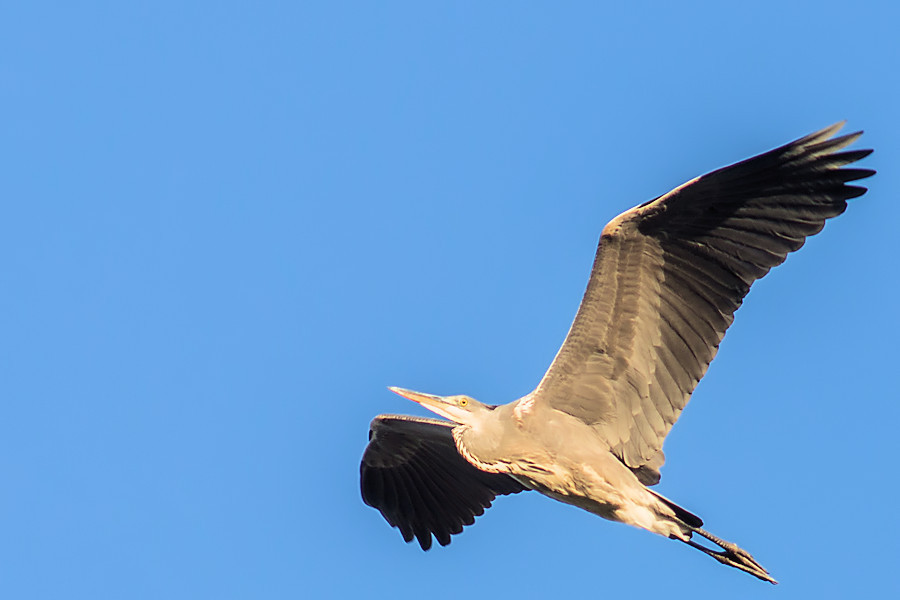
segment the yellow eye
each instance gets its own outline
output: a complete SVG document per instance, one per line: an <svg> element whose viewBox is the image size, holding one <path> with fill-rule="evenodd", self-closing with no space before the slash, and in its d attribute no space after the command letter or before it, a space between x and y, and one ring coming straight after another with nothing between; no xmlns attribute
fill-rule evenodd
<svg viewBox="0 0 900 600"><path fill-rule="evenodd" d="M466 407L468 404L468 399L466 398L460 398L458 401L458 405L461 407Z"/></svg>

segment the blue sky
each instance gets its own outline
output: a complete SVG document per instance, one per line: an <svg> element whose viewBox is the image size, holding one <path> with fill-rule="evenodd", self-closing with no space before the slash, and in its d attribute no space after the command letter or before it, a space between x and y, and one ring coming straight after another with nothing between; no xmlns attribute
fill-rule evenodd
<svg viewBox="0 0 900 600"><path fill-rule="evenodd" d="M896 388L900 131L898 9L889 2L610 3L88 2L31 2L0 7L1 218L0 225L0 596L7 598L432 598L525 597L810 598L885 597L896 594L900 551L895 462L899 413ZM358 466L370 418L381 412L424 413L385 388L390 385L506 403L531 390L553 358L581 298L600 230L616 214L709 170L746 157L842 119L877 151L864 165L879 170L866 195L751 291L710 370L669 439L660 491L705 519L708 529L749 549L783 583L775 589L668 540L612 523L530 493L502 499L448 547L422 554L359 499Z"/></svg>

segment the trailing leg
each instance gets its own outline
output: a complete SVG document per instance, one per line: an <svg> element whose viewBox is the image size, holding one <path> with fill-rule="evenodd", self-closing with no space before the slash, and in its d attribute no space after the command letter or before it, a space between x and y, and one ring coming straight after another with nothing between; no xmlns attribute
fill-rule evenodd
<svg viewBox="0 0 900 600"><path fill-rule="evenodd" d="M736 545L726 541L700 528L692 528L693 532L712 542L721 548L721 551L711 549L692 540L682 541L710 556L721 563L744 571L762 580L775 584L778 584L761 565L747 552Z"/></svg>

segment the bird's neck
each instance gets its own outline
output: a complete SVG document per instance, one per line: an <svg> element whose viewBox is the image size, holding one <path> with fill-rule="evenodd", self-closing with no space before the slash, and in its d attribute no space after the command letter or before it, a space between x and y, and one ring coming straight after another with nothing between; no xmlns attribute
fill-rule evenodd
<svg viewBox="0 0 900 600"><path fill-rule="evenodd" d="M489 472L508 472L506 463L502 461L504 454L504 444L507 443L501 410L505 407L498 407L490 415L474 424L466 424L455 427L452 432L457 449L466 460L481 470Z"/></svg>

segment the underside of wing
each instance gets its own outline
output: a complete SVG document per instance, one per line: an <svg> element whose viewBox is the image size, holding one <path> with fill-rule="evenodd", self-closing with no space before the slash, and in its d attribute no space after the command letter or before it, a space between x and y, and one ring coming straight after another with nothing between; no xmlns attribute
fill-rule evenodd
<svg viewBox="0 0 900 600"><path fill-rule="evenodd" d="M619 215L604 228L586 293L563 346L535 392L536 398L599 428L620 460L652 484L663 461L662 444L709 364L751 284L803 245L806 238L820 231L826 220L844 212L847 200L862 195L867 189L847 183L873 175L872 170L845 167L869 154L871 150L841 151L862 133L832 137L842 125L835 125L769 152L697 178L656 199Z"/></svg>
<svg viewBox="0 0 900 600"><path fill-rule="evenodd" d="M451 535L460 533L465 525L469 525L490 506L496 496L520 492L526 488L507 475L483 472L466 461L458 452L452 437L453 422L399 415L379 415L370 424L369 441L360 464L360 480L362 497L365 503L379 510L390 525L399 529L405 541L417 540L424 551L432 546L432 534L443 547L450 543Z"/></svg>

